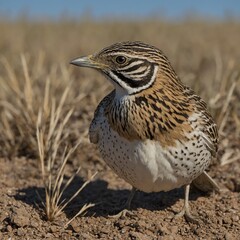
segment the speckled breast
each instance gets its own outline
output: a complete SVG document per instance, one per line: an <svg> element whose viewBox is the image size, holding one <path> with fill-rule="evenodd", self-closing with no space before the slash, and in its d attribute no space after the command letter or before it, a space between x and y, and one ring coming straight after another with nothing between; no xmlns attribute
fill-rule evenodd
<svg viewBox="0 0 240 240"><path fill-rule="evenodd" d="M189 151L185 145L183 146L179 142L176 147L162 148L159 142L150 140L142 141L130 141L118 135L118 133L111 129L106 118L103 118L101 122L99 122L98 143L97 144L103 159L117 175L136 188L145 192L149 192L168 191L172 189L177 188L189 183L206 169L210 161L211 155L206 148L200 149L193 148ZM207 161L199 161L204 158ZM192 147L191 141L188 145Z"/></svg>

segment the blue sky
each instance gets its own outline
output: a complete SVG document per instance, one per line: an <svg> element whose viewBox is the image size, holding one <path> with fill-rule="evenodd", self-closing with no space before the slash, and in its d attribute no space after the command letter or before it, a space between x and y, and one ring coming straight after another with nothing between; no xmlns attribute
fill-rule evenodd
<svg viewBox="0 0 240 240"><path fill-rule="evenodd" d="M78 18L82 16L87 12L95 18L107 18L111 17L124 18L137 18L153 16L160 17L166 17L170 19L178 19L187 15L196 14L203 17L209 17L217 19L223 19L226 17L233 16L240 19L240 0L124 0L118 1L110 0L112 1L102 0L67 0L0 0L0 16L7 16L13 18L25 12L29 17L38 19L48 17L48 18L57 19L65 15L75 18Z"/></svg>

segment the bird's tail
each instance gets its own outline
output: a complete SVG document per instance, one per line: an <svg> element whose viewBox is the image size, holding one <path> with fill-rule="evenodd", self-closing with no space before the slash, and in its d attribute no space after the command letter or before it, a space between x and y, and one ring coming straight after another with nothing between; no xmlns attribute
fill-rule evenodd
<svg viewBox="0 0 240 240"><path fill-rule="evenodd" d="M216 182L212 179L208 173L204 171L202 174L195 179L194 178L193 182L192 182L195 187L200 190L204 192L214 191L219 192L220 192L220 188Z"/></svg>

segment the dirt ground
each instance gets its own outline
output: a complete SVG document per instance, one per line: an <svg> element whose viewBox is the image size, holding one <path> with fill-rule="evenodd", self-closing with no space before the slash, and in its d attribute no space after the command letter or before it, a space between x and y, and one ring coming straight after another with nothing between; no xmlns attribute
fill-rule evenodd
<svg viewBox="0 0 240 240"><path fill-rule="evenodd" d="M31 23L24 20L17 22L0 21L1 32L0 37L0 189L0 240L32 239L76 239L87 240L98 239L131 240L173 239L211 239L240 240L240 160L239 156L240 134L240 98L239 83L240 59L240 22L227 22L217 23L188 21L180 23L170 23L163 21L151 20L143 22L111 21L95 22L88 19L81 22L53 22ZM50 79L50 99L55 98L57 103L66 88L72 83L64 107L63 116L69 108L74 107L73 116L70 120L66 132L74 138L79 138L88 127L98 102L110 91L111 87L100 74L87 70L80 70L68 65L71 58L86 54L90 54L114 42L125 40L141 40L161 48L166 53L180 77L207 101L211 111L220 128L220 141L218 161L214 162L208 170L221 189L220 193L204 193L192 188L190 194L190 204L192 213L200 218L199 224L188 223L184 218L173 219L174 215L180 210L183 204L183 189L176 189L172 191L148 194L141 192L137 192L132 202L132 215L117 219L109 216L116 214L128 197L131 187L112 172L101 158L96 148L86 140L80 146L66 166L66 174L69 179L80 165L81 170L65 193L62 199L67 199L93 174L98 171L97 176L71 203L54 222L47 221L42 203L45 197L36 142L36 121L38 112L42 105L46 79ZM65 224L87 203L92 203L96 205L89 209L84 216L78 216L65 228ZM50 104L45 103L46 117L51 111ZM226 162L234 155L236 159L231 163ZM32 83L27 85L27 81Z"/></svg>
<svg viewBox="0 0 240 240"><path fill-rule="evenodd" d="M41 201L36 192L44 198L44 191L41 184L41 177L36 161L24 158L16 158L12 160L1 159L0 164L1 173L0 190L0 239L124 239L140 239L144 240L157 239L224 239L228 240L239 239L240 233L240 172L239 161L222 167L212 166L210 173L223 189L221 193L213 193L209 195L192 188L190 199L192 212L200 217L200 225L188 223L183 219L172 219L175 213L180 210L183 203L183 189L178 189L165 193L158 193L146 194L138 191L132 203L132 215L117 219L109 217L119 209L126 199L129 193L130 186L116 176L112 172L100 158L92 145L88 144L84 147L86 153L92 152L87 158L85 154L74 159L68 167L74 169L80 158L83 168L80 174L85 178L96 170L100 171L94 181L92 181L55 222L48 222L44 217ZM77 217L66 229L62 228L65 224L79 209L85 203L96 203L94 207L89 210L85 216ZM67 193L68 195L84 181L78 176L74 181L72 186Z"/></svg>

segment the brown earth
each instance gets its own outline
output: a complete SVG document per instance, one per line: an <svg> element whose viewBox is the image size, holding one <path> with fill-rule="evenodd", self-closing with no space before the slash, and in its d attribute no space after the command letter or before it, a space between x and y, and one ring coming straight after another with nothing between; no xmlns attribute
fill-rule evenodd
<svg viewBox="0 0 240 240"><path fill-rule="evenodd" d="M86 153L91 151L90 157L80 156L71 163L70 169L79 163L79 158L83 167L81 174L84 178L98 169L99 173L94 181L88 185L56 221L48 222L44 217L41 202L36 192L44 198L44 192L41 182L41 177L36 161L24 158L17 158L10 160L1 159L0 164L1 173L0 190L0 221L0 239L124 239L224 239L228 240L239 239L240 229L240 172L239 161L222 167L212 167L210 173L222 188L222 193L205 194L194 189L191 190L190 201L192 212L200 217L200 225L188 223L183 219L172 219L175 213L180 210L183 203L183 189L178 189L165 193L158 193L146 194L138 191L132 203L132 215L119 219L110 218L109 215L116 213L116 209L119 209L126 199L129 193L130 186L116 176L112 172L98 156L93 153L92 145L86 145ZM78 211L83 204L88 202L96 203L95 207L91 208L85 216L77 217L65 230L62 226ZM82 184L83 180L79 175L74 181L72 186L67 193L68 194Z"/></svg>
<svg viewBox="0 0 240 240"><path fill-rule="evenodd" d="M17 22L0 21L1 34L0 39L1 62L0 67L0 215L0 239L108 239L137 239L141 240L160 239L217 239L236 240L240 239L240 159L239 154L240 136L240 95L239 91L240 53L240 23L232 21L218 23L191 21L172 23L156 20L121 22L108 21L96 22L87 19L79 23L70 21L56 23L50 22L31 23L23 19ZM211 112L218 123L220 130L220 141L218 159L210 166L209 173L222 189L220 193L203 193L195 189L190 190L190 204L192 213L200 218L199 224L188 223L184 218L173 219L174 214L180 210L183 204L183 189L178 189L165 193L149 193L137 192L132 203L132 215L117 219L111 218L125 202L130 191L130 186L114 174L106 165L93 145L85 140L66 165L66 177L70 177L80 165L82 169L62 198L68 199L94 172L98 171L97 176L71 203L53 222L47 221L42 203L45 197L36 143L36 116L41 105L46 79L51 79L51 94L58 102L64 90L69 84L69 79L73 79L69 95L64 105L68 109L74 105L74 112L67 129L74 142L88 127L97 103L111 88L99 74L86 70L73 69L68 63L71 58L91 53L114 42L123 40L141 40L159 47L166 53L180 77L207 101ZM66 228L65 225L79 210L86 203L95 203L94 207L90 208L84 216L77 216ZM24 78L29 78L33 87L32 94L26 94ZM20 54L24 55L28 69L23 72ZM83 100L78 98L81 93L85 94ZM29 96L32 101L32 108L28 104ZM24 118L27 111L29 119ZM235 87L231 93L231 87Z"/></svg>

